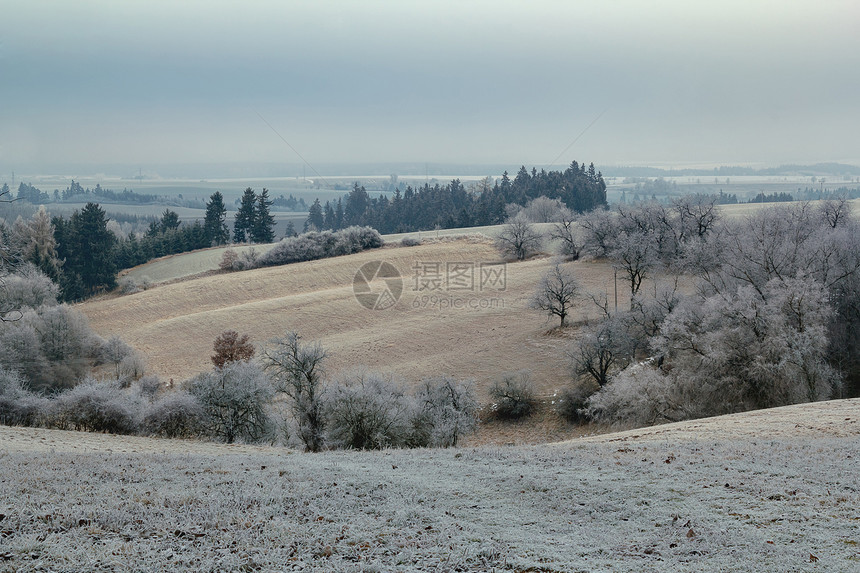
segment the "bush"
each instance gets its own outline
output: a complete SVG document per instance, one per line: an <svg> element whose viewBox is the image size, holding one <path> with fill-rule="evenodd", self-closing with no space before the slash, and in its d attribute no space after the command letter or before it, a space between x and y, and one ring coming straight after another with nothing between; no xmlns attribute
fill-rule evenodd
<svg viewBox="0 0 860 573"><path fill-rule="evenodd" d="M383 240L377 231L369 227L361 227L353 226L336 232L328 231L319 232L315 231L304 233L295 237L288 237L279 242L275 247L260 257L256 262L256 266L270 266L281 265L355 253L365 250L383 246Z"/></svg>
<svg viewBox="0 0 860 573"><path fill-rule="evenodd" d="M126 295L141 292L140 286L138 282L134 277L128 276L124 276L118 279L118 286L121 293Z"/></svg>
<svg viewBox="0 0 860 573"><path fill-rule="evenodd" d="M238 270L235 266L239 258L238 254L234 249L229 248L224 251L221 260L219 264L219 269L223 271L231 271Z"/></svg>
<svg viewBox="0 0 860 573"><path fill-rule="evenodd" d="M70 429L79 431L106 432L121 434L135 433L138 428L138 421L135 413L140 405L134 404L131 397L123 393L117 383L103 383L92 380L88 380L61 394L54 400L49 413L49 424L62 429Z"/></svg>
<svg viewBox="0 0 860 573"><path fill-rule="evenodd" d="M23 380L17 372L0 368L0 423L5 425L34 426L39 424L47 408L48 400L44 398L31 393L25 388Z"/></svg>
<svg viewBox="0 0 860 573"><path fill-rule="evenodd" d="M409 236L401 238L400 245L403 247L409 247L418 246L422 244L422 240L414 237Z"/></svg>
<svg viewBox="0 0 860 573"><path fill-rule="evenodd" d="M413 428L412 446L447 447L456 446L460 437L474 432L477 426L478 403L474 391L474 384L470 381L458 381L449 377L440 377L423 381L415 395L417 410L412 422Z"/></svg>
<svg viewBox="0 0 860 573"><path fill-rule="evenodd" d="M330 390L325 408L328 428L328 441L336 447L365 450L389 447L402 447L410 445L413 433L411 421L414 415L415 405L391 380L374 373L358 373L347 378Z"/></svg>
<svg viewBox="0 0 860 573"><path fill-rule="evenodd" d="M239 440L250 442L258 442L269 436L272 430L272 424L267 412L267 407L274 394L270 381L258 366L252 363L241 361L230 363L213 372L201 374L190 381L190 392L199 402L204 412L201 422L203 433L214 438L230 443Z"/></svg>
<svg viewBox="0 0 860 573"><path fill-rule="evenodd" d="M589 397L594 394L594 390L583 384L578 384L566 387L556 394L554 401L554 407L557 414L568 422L576 424L584 423L590 420L590 416L586 410Z"/></svg>
<svg viewBox="0 0 860 573"><path fill-rule="evenodd" d="M194 396L184 390L166 394L149 406L144 417L142 426L148 434L170 438L183 438L195 436L199 433L204 412L202 406Z"/></svg>
<svg viewBox="0 0 860 573"><path fill-rule="evenodd" d="M523 371L516 373L508 373L503 375L502 379L493 383L489 390L489 394L494 401L492 408L493 413L499 418L515 420L529 416L536 404L534 388L528 372Z"/></svg>
<svg viewBox="0 0 860 573"><path fill-rule="evenodd" d="M57 299L59 292L59 287L47 276L32 264L26 264L14 274L2 276L2 288L0 288L0 311L6 313L7 309L38 308L44 305L52 306L57 304Z"/></svg>

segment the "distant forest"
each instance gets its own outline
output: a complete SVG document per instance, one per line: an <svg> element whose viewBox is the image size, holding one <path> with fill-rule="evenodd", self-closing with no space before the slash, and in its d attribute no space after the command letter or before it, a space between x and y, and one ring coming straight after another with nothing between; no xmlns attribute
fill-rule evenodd
<svg viewBox="0 0 860 573"><path fill-rule="evenodd" d="M92 189L83 187L79 182L72 180L69 186L62 191L55 189L51 195L31 184L20 182L15 199L29 202L33 205L67 202L89 202L131 204L154 204L202 209L206 206L203 201L183 198L181 194L174 196L141 193L125 188L120 192L105 188L98 184ZM282 194L272 200L272 210L306 212L308 207L303 198L295 198L291 193L287 198ZM11 197L11 189L5 183L0 190ZM240 204L240 199L236 199L236 206Z"/></svg>
<svg viewBox="0 0 860 573"><path fill-rule="evenodd" d="M523 165L512 180L506 171L494 185L467 189L458 178L443 186L426 184L416 189L408 185L403 193L398 187L391 198L385 195L371 198L365 188L356 183L348 195L334 203L327 201L323 206L317 198L310 207L305 229L321 230L346 228L353 225L374 227L382 234L409 232L439 228L467 227L500 224L506 219L506 204L522 205L540 196L561 200L569 209L580 213L606 205L606 185L600 172L596 171L592 162L588 167L575 161L564 171L527 170Z"/></svg>

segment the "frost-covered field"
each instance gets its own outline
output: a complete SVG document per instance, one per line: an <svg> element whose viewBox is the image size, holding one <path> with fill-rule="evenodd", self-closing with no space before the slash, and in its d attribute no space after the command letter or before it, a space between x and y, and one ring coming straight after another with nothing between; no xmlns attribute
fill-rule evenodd
<svg viewBox="0 0 860 573"><path fill-rule="evenodd" d="M777 433L765 417L717 419L536 447L299 454L276 448L232 446L88 435L0 426L0 571L194 570L429 571L860 571L860 423L860 400L780 409ZM796 424L798 436L785 430Z"/></svg>

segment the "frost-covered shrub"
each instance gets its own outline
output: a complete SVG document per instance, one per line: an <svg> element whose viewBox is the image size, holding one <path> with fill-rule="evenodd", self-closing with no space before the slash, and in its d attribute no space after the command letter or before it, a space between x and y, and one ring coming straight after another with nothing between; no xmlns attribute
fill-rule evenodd
<svg viewBox="0 0 860 573"><path fill-rule="evenodd" d="M389 447L402 447L410 445L412 434L412 420L415 408L415 402L407 396L389 379L375 373L360 372L349 376L331 388L328 394L325 410L328 423L328 442L336 447L365 450Z"/></svg>
<svg viewBox="0 0 860 573"><path fill-rule="evenodd" d="M28 263L17 270L15 274L6 275L2 277L2 288L0 288L0 312L6 309L37 308L45 305L50 306L56 305L59 288L52 280L33 265Z"/></svg>
<svg viewBox="0 0 860 573"><path fill-rule="evenodd" d="M460 437L473 433L477 426L478 420L477 416L478 404L475 394L473 381L457 381L449 376L423 380L415 395L417 408L412 423L413 429L412 446L447 447L456 446Z"/></svg>
<svg viewBox="0 0 860 573"><path fill-rule="evenodd" d="M49 402L46 398L35 395L26 389L23 381L17 372L0 368L0 424L27 426L34 426L39 424Z"/></svg>
<svg viewBox="0 0 860 573"><path fill-rule="evenodd" d="M134 294L140 292L143 290L140 286L138 281L136 278L129 276L123 276L117 280L119 289L122 294Z"/></svg>
<svg viewBox="0 0 860 573"><path fill-rule="evenodd" d="M160 379L154 375L147 375L140 378L137 382L138 392L144 397L149 400L152 400L158 393L161 390L162 386Z"/></svg>
<svg viewBox="0 0 860 573"><path fill-rule="evenodd" d="M403 247L409 247L418 246L422 244L421 239L412 236L403 237L400 241L400 245Z"/></svg>
<svg viewBox="0 0 860 573"><path fill-rule="evenodd" d="M260 257L257 262L257 266L273 266L313 260L354 253L373 248L382 247L383 240L377 231L369 227L359 227L353 226L336 232L328 231L312 231L293 237L288 237L279 242L275 247Z"/></svg>
<svg viewBox="0 0 860 573"><path fill-rule="evenodd" d="M203 407L194 396L185 391L176 391L164 395L148 407L144 416L142 426L144 431L148 434L171 438L179 438L192 437L200 431L200 422L204 415Z"/></svg>
<svg viewBox="0 0 860 573"><path fill-rule="evenodd" d="M202 432L216 439L231 443L237 440L252 442L258 442L269 436L272 430L272 424L266 409L275 392L268 378L256 364L243 361L230 363L215 371L198 375L188 383L190 393L198 400L204 412L201 422Z"/></svg>
<svg viewBox="0 0 860 573"><path fill-rule="evenodd" d="M586 422L591 418L586 410L588 398L595 392L588 384L582 384L578 383L564 388L558 392L553 401L553 405L557 414L568 422L577 424Z"/></svg>
<svg viewBox="0 0 860 573"><path fill-rule="evenodd" d="M84 316L79 312L64 304L60 305L44 305L34 309L25 309L19 320L11 322L0 322L0 365L19 371L28 389L46 394L71 387L86 375L90 367L100 361L103 342L90 328Z"/></svg>
<svg viewBox="0 0 860 573"><path fill-rule="evenodd" d="M489 389L489 393L494 402L492 410L497 417L504 419L520 419L530 415L536 403L534 386L527 371L504 374L500 380L495 381Z"/></svg>
<svg viewBox="0 0 860 573"><path fill-rule="evenodd" d="M107 383L91 380L87 380L56 397L51 405L49 424L62 429L123 434L135 433L138 429L138 416L139 406L132 397L124 393L117 383Z"/></svg>

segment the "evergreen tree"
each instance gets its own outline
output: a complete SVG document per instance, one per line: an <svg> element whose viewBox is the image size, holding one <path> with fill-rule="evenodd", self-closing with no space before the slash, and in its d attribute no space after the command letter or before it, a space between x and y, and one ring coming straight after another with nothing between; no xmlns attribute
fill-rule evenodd
<svg viewBox="0 0 860 573"><path fill-rule="evenodd" d="M249 235L254 224L256 201L256 193L249 187L245 190L241 199L241 203L234 220L234 241L237 243L243 243L250 239Z"/></svg>
<svg viewBox="0 0 860 573"><path fill-rule="evenodd" d="M53 219L58 255L65 260L62 286L63 296L67 300L74 300L94 293L98 290L104 288L110 289L116 287L116 266L114 260L114 250L117 240L115 235L107 227L108 220L104 211L98 204L90 202L80 211L75 211L67 224L61 219Z"/></svg>
<svg viewBox="0 0 860 573"><path fill-rule="evenodd" d="M227 211L224 203L223 196L220 192L216 191L211 196L209 201L206 206L206 212L204 222L205 237L210 246L222 245L228 243L230 238L230 232L226 222L226 217Z"/></svg>
<svg viewBox="0 0 860 573"><path fill-rule="evenodd" d="M264 187L257 199L254 215L254 219L251 227L250 234L251 241L255 243L270 243L274 241L274 234L273 229L275 222L274 216L271 215L269 209L272 204L268 197L268 190Z"/></svg>
<svg viewBox="0 0 860 573"><path fill-rule="evenodd" d="M324 207L324 227L327 229L335 229L335 213L329 201L327 201Z"/></svg>
<svg viewBox="0 0 860 573"><path fill-rule="evenodd" d="M335 209L335 213L334 222L335 222L334 229L336 230L340 229L344 227L344 212L341 198L338 198L337 205Z"/></svg>
<svg viewBox="0 0 860 573"><path fill-rule="evenodd" d="M180 224L179 217L177 213L168 209L164 209L166 210L162 213L162 217L159 223L159 228L162 233L169 230L174 230L178 228Z"/></svg>
<svg viewBox="0 0 860 573"><path fill-rule="evenodd" d="M317 197L309 209L309 214L304 226L304 230L307 231L312 229L317 230L322 230L324 227L324 216L322 207L318 198Z"/></svg>

